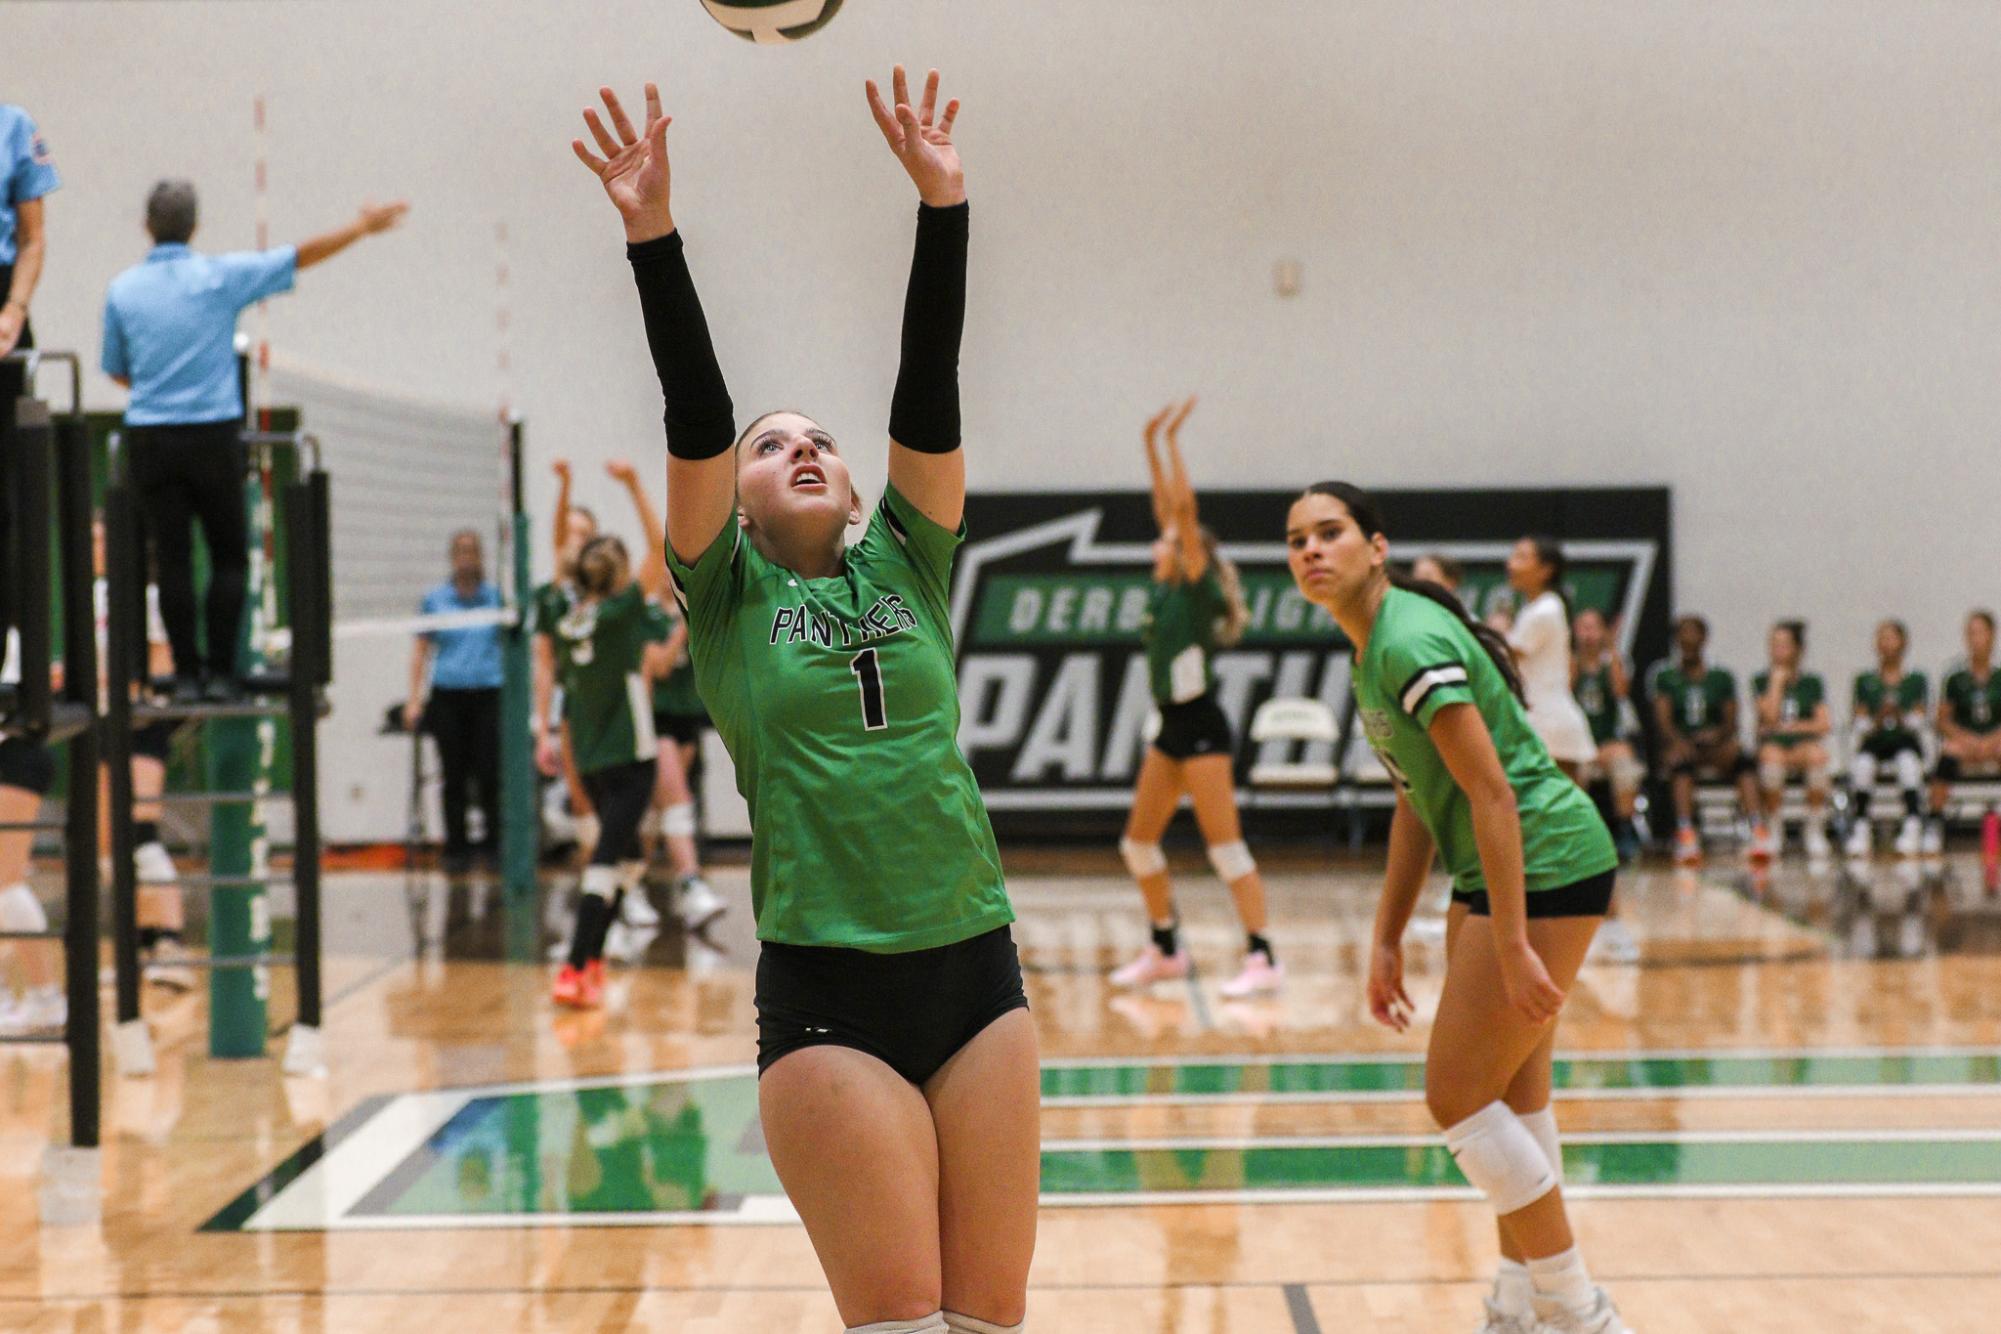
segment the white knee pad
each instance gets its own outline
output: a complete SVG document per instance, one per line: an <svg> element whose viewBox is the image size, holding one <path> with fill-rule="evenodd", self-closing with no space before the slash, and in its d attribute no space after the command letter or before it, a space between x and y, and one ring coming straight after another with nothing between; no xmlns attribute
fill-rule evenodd
<svg viewBox="0 0 2001 1334"><path fill-rule="evenodd" d="M1149 843L1122 837L1119 846L1119 851L1130 873L1137 879L1144 879L1167 871L1167 863L1159 843Z"/></svg>
<svg viewBox="0 0 2001 1334"><path fill-rule="evenodd" d="M946 1310L943 1314L947 1330L967 1334L1021 1334L1025 1329L1025 1321L1005 1326Z"/></svg>
<svg viewBox="0 0 2001 1334"><path fill-rule="evenodd" d="M691 803L679 803L668 807L661 814L661 830L666 836L681 837L693 837L697 834L695 806Z"/></svg>
<svg viewBox="0 0 2001 1334"><path fill-rule="evenodd" d="M28 884L21 881L0 892L0 929L12 932L42 932L48 930L48 919L42 904Z"/></svg>
<svg viewBox="0 0 2001 1334"><path fill-rule="evenodd" d="M1878 764L1877 759L1872 753L1860 752L1853 757L1850 767L1850 780L1852 787L1859 791L1873 789L1877 780Z"/></svg>
<svg viewBox="0 0 2001 1334"><path fill-rule="evenodd" d="M1784 763L1762 763L1758 764L1758 777L1760 785L1767 792L1781 792L1785 786L1786 770Z"/></svg>
<svg viewBox="0 0 2001 1334"><path fill-rule="evenodd" d="M1208 845L1207 852L1210 862L1219 877L1226 884L1232 884L1255 871L1256 864L1246 845L1241 839L1230 843Z"/></svg>
<svg viewBox="0 0 2001 1334"><path fill-rule="evenodd" d="M597 896L608 901L621 887L621 875L619 867L591 865L585 868L581 882L581 889L584 894Z"/></svg>
<svg viewBox="0 0 2001 1334"><path fill-rule="evenodd" d="M941 1312L915 1320L885 1321L847 1329L845 1334L948 1334L950 1328Z"/></svg>
<svg viewBox="0 0 2001 1334"><path fill-rule="evenodd" d="M1898 753L1895 760L1897 782L1904 790L1916 790L1922 786L1924 777L1922 756L1915 751L1905 750Z"/></svg>
<svg viewBox="0 0 2001 1334"><path fill-rule="evenodd" d="M1614 790L1622 794L1637 792L1644 781L1645 769L1636 758L1628 752L1614 755L1607 766L1609 779Z"/></svg>
<svg viewBox="0 0 2001 1334"><path fill-rule="evenodd" d="M617 868L617 887L630 891L636 890L642 883L647 865L646 861L642 859L621 862Z"/></svg>
<svg viewBox="0 0 2001 1334"><path fill-rule="evenodd" d="M1559 1132L1553 1108L1547 1106L1537 1112L1517 1113L1518 1118L1536 1140L1560 1183L1563 1175L1563 1162Z"/></svg>
<svg viewBox="0 0 2001 1334"><path fill-rule="evenodd" d="M1826 792L1830 786L1831 768L1825 760L1807 766L1804 772L1804 780L1809 792Z"/></svg>
<svg viewBox="0 0 2001 1334"><path fill-rule="evenodd" d="M1485 1195L1498 1216L1506 1216L1536 1202L1558 1185L1558 1178L1536 1136L1504 1102L1498 1100L1445 1131L1446 1144L1465 1178Z"/></svg>

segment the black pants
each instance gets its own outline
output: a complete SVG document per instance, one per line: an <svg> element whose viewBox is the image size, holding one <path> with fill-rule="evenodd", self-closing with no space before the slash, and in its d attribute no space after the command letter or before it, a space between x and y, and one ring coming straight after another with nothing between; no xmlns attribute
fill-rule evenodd
<svg viewBox="0 0 2001 1334"><path fill-rule="evenodd" d="M644 854L640 828L651 802L658 773L655 760L641 760L586 772L581 777L599 823L599 837L589 864L596 866L613 866L638 859Z"/></svg>
<svg viewBox="0 0 2001 1334"><path fill-rule="evenodd" d="M14 546L15 525L13 521L14 501L10 476L13 459L0 457L0 569L6 572L0 579L0 645L4 645L9 631L14 627L18 592L14 585L14 571L21 569ZM16 399L29 392L24 367L18 363L0 363L0 439L4 439L11 431L15 419ZM10 289L13 270L12 264L0 264L0 302ZM16 351L31 349L34 345L32 325L25 322Z"/></svg>
<svg viewBox="0 0 2001 1334"><path fill-rule="evenodd" d="M486 833L481 847L494 846L501 816L498 797L500 692L498 688L452 689L434 688L426 705L424 726L437 743L443 778L443 806L446 832L445 855L463 855L472 849L467 832L468 797L484 811Z"/></svg>
<svg viewBox="0 0 2001 1334"><path fill-rule="evenodd" d="M234 677L248 574L248 536L244 492L247 464L241 419L197 424L131 427L126 433L130 475L141 523L154 547L161 609L178 677ZM206 600L206 658L198 647L193 569L193 524L199 520L210 558L210 579Z"/></svg>

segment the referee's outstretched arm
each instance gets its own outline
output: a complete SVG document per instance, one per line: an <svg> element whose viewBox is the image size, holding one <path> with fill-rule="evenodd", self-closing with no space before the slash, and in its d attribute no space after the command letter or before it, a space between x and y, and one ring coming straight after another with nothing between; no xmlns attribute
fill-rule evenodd
<svg viewBox="0 0 2001 1334"><path fill-rule="evenodd" d="M385 204L364 203L354 218L342 227L311 237L297 245L296 269L303 270L332 257L364 237L386 231L397 225L409 209L408 201L396 201Z"/></svg>

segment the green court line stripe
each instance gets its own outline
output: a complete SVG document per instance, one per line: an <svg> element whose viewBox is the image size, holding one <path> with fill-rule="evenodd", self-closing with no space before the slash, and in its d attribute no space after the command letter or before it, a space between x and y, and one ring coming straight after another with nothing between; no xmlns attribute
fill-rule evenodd
<svg viewBox="0 0 2001 1334"><path fill-rule="evenodd" d="M398 1095L383 1094L367 1098L357 1104L319 1135L313 1137L264 1176L241 1193L199 1227L200 1232L238 1232L248 1220L340 1143L357 1130Z"/></svg>
<svg viewBox="0 0 2001 1334"><path fill-rule="evenodd" d="M1802 1093L1921 1089L1930 1092L2001 1093L2001 1052L1964 1053L1656 1056L1559 1057L1553 1067L1553 1086L1561 1096L1640 1097L1663 1093L1740 1095L1750 1091ZM1415 1097L1424 1088L1424 1065L1418 1056L1371 1059L1182 1060L1172 1064L1125 1062L1044 1066L1041 1084L1046 1104L1084 1106L1147 1100L1210 1100L1268 1101Z"/></svg>

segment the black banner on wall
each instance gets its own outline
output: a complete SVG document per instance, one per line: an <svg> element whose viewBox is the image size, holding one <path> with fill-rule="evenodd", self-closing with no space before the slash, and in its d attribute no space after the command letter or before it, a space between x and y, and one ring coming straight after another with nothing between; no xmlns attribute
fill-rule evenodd
<svg viewBox="0 0 2001 1334"><path fill-rule="evenodd" d="M1015 831L1117 828L1125 818L1151 706L1141 639L1155 529L1145 493L990 493L968 496L969 539L957 557L952 604L963 715L960 740L998 824ZM1467 568L1462 594L1478 612L1509 596L1501 570L1510 546L1525 533L1548 533L1562 540L1571 562L1567 588L1576 607L1594 606L1617 618L1623 651L1645 663L1667 648L1671 582L1671 509L1666 489L1404 491L1379 493L1397 561L1428 553L1452 555ZM1251 618L1242 642L1216 657L1218 696L1237 733L1239 779L1260 756L1244 735L1256 707L1273 696L1318 696L1341 710L1347 698L1349 665L1345 642L1328 615L1301 599L1288 574L1282 534L1287 510L1296 492L1203 492L1201 515L1241 574Z"/></svg>

